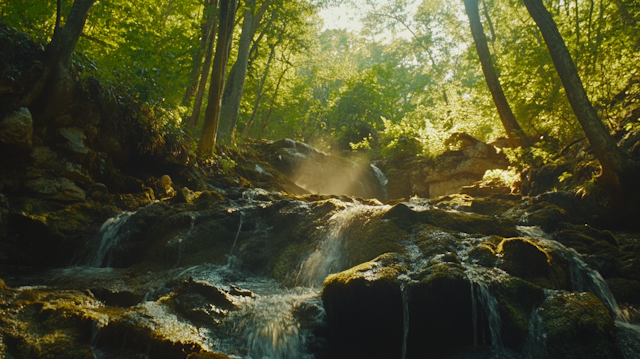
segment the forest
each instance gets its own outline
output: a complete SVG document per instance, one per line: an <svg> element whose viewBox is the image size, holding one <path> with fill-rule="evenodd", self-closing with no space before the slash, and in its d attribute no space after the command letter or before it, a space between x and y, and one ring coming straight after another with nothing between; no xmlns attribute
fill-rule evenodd
<svg viewBox="0 0 640 359"><path fill-rule="evenodd" d="M567 358L640 358L640 23L640 3L632 0L145 0L2 0L0 12L0 359L62 358L239 358L250 359L399 358L522 359Z"/></svg>

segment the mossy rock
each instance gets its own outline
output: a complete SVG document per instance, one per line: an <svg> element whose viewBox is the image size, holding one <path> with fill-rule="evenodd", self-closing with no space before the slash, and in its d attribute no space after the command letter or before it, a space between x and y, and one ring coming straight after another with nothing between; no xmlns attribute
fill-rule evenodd
<svg viewBox="0 0 640 359"><path fill-rule="evenodd" d="M429 225L416 225L414 228L413 237L417 244L419 249L423 256L428 258L438 254L449 252L457 252L460 247L460 241L456 234L448 231L444 231L436 227Z"/></svg>
<svg viewBox="0 0 640 359"><path fill-rule="evenodd" d="M406 284L409 318L409 334L407 340L407 358L419 358L428 353L434 357L448 357L461 348L471 348L474 344L474 319L472 308L471 283L468 278L464 267L459 264L450 262L436 264L410 277L414 280ZM477 322L476 330L480 333L484 332L488 333L488 323L482 319ZM478 343L486 345L490 343L490 338L486 337L488 343Z"/></svg>
<svg viewBox="0 0 640 359"><path fill-rule="evenodd" d="M515 277L509 276L503 280L493 282L493 287L498 298L501 322L501 337L505 346L520 352L524 349L529 332L529 322L533 310L539 306L545 298L545 293L541 288L527 281Z"/></svg>
<svg viewBox="0 0 640 359"><path fill-rule="evenodd" d="M618 303L626 303L634 305L640 305L640 282L635 280L630 280L622 278L611 278L606 281L608 286L615 298Z"/></svg>
<svg viewBox="0 0 640 359"><path fill-rule="evenodd" d="M469 251L469 261L485 267L492 268L497 264L498 258L494 249L490 244L483 243L477 246L476 246Z"/></svg>
<svg viewBox="0 0 640 359"><path fill-rule="evenodd" d="M436 226L443 229L456 231L473 234L497 235L504 237L514 237L518 235L515 223L509 219L492 217L482 215L473 213L464 213L450 212L439 210L427 210L429 211L418 212L420 222Z"/></svg>
<svg viewBox="0 0 640 359"><path fill-rule="evenodd" d="M535 205L531 208L528 211L521 220L525 225L534 226L538 226L546 232L550 232L556 229L561 222L566 222L568 217L565 210L553 204L543 202Z"/></svg>
<svg viewBox="0 0 640 359"><path fill-rule="evenodd" d="M508 273L512 275L526 280L533 281L537 278L548 278L550 274L551 263L551 259L546 252L531 241L524 238L510 238L502 241L495 252L502 256L502 260L500 267Z"/></svg>
<svg viewBox="0 0 640 359"><path fill-rule="evenodd" d="M469 211L481 214L490 216L499 215L503 213L507 210L515 205L515 203L511 201L506 201L495 198L475 198L472 202L469 208Z"/></svg>
<svg viewBox="0 0 640 359"><path fill-rule="evenodd" d="M396 254L385 254L369 262L364 263L345 271L328 276L324 283L322 298L327 315L327 321L330 333L329 342L331 357L346 358L360 357L383 358L400 357L402 347L403 303L398 276L406 273L407 269L402 265L403 257Z"/></svg>
<svg viewBox="0 0 640 359"><path fill-rule="evenodd" d="M569 293L554 295L546 299L540 308L543 325L543 330L546 335L546 346L547 358L551 359L560 358L568 359L577 358L583 359L616 358L623 358L616 345L616 328L610 312L594 294L588 293Z"/></svg>

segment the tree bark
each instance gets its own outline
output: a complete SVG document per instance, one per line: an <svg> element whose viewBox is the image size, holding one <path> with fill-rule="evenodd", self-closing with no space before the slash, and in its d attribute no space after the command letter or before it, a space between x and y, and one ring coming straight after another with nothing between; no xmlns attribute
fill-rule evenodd
<svg viewBox="0 0 640 359"><path fill-rule="evenodd" d="M258 85L257 94L256 100L253 107L252 113L248 121L242 134L243 139L249 137L249 132L253 123L261 98L264 85L268 76L270 65L275 53L275 45L271 47L271 51L267 62L263 77Z"/></svg>
<svg viewBox="0 0 640 359"><path fill-rule="evenodd" d="M209 89L208 104L206 109L203 130L199 148L200 153L204 155L212 151L215 147L216 143L216 139L219 123L222 94L224 83L224 78L230 50L230 44L232 40L235 16L235 12L237 4L237 0L220 0L220 10L219 31Z"/></svg>
<svg viewBox="0 0 640 359"><path fill-rule="evenodd" d="M221 121L221 126L218 135L218 140L231 144L235 142L235 130L242 98L247 71L250 47L258 25L271 0L265 0L257 14L254 14L255 8L255 0L246 0L246 4L247 8L245 10L241 36L239 42L237 59L232 68L226 83L222 100Z"/></svg>
<svg viewBox="0 0 640 359"><path fill-rule="evenodd" d="M200 114L206 88L206 84L211 70L211 66L214 54L217 21L217 17L215 17L211 27L207 41L205 60L201 70L200 78L195 96L193 107L191 115L187 120L187 126L195 130L197 127L198 121ZM217 7L217 0L215 0L213 5Z"/></svg>
<svg viewBox="0 0 640 359"><path fill-rule="evenodd" d="M290 66L287 66L278 79L275 90L270 102L270 106L268 112L265 114L258 137L261 138L266 127L270 116L272 112L275 102L275 100L277 97L281 82L287 71L289 70Z"/></svg>
<svg viewBox="0 0 640 359"><path fill-rule="evenodd" d="M592 148L602 167L602 172L598 179L610 191L610 195L619 200L625 196L637 197L637 176L639 172L637 164L631 160L628 154L619 148L608 130L602 122L587 96L580 78L563 39L551 15L544 6L541 0L523 0L528 11L540 30L547 46L558 74L564 87L569 101L590 143Z"/></svg>
<svg viewBox="0 0 640 359"><path fill-rule="evenodd" d="M59 26L60 12L56 18L56 27L51 41L47 46L44 56L44 68L42 76L28 94L21 100L21 106L28 107L36 120L45 121L55 116L72 103L73 97L74 81L69 71L72 53L84 27L90 10L96 0L75 0L64 27ZM58 12L62 11L60 6Z"/></svg>
<svg viewBox="0 0 640 359"><path fill-rule="evenodd" d="M215 32L214 24L216 19L215 12L217 5L217 0L206 0L203 12L201 27L201 31L202 37L200 41L200 45L193 56L192 61L190 77L190 83L185 92L182 102L182 106L188 106L192 97L196 94L200 78L201 70L204 66L202 62L203 58L205 58L208 51L211 34Z"/></svg>
<svg viewBox="0 0 640 359"><path fill-rule="evenodd" d="M502 88L492 62L491 56L482 24L480 20L478 5L478 0L464 0L465 9L469 19L471 30L476 48L482 67L485 78L498 112L500 118L507 134L510 145L514 148L520 147L524 148L529 147L528 140L517 121L510 107Z"/></svg>

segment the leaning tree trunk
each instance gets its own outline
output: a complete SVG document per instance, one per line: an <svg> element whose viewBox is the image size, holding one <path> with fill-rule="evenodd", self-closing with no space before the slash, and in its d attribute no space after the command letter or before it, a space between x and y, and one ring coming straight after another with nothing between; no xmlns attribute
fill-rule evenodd
<svg viewBox="0 0 640 359"><path fill-rule="evenodd" d="M237 0L220 0L220 10L219 31L209 89L208 105L206 109L203 130L199 148L200 153L204 155L212 151L215 147L220 115L221 102L224 83L224 79L233 33L235 12Z"/></svg>
<svg viewBox="0 0 640 359"><path fill-rule="evenodd" d="M523 0L528 11L540 30L544 39L573 110L591 145L593 151L602 166L602 171L599 180L610 193L614 204L627 203L631 200L636 201L640 196L637 190L638 176L640 172L637 164L630 158L628 154L619 148L614 139L599 117L587 96L580 78L563 39L551 15L540 0Z"/></svg>
<svg viewBox="0 0 640 359"><path fill-rule="evenodd" d="M51 41L47 46L44 56L44 70L40 79L22 101L21 105L29 108L35 119L45 121L53 117L70 105L73 100L74 81L70 73L70 62L76 44L84 28L90 9L97 0L75 0L64 27L59 27L59 21L61 10L59 5L55 31Z"/></svg>
<svg viewBox="0 0 640 359"><path fill-rule="evenodd" d="M234 143L236 139L234 135L244 88L248 66L250 49L252 40L265 12L273 0L265 0L258 11L254 15L256 0L246 0L242 31L239 43L237 59L231 70L226 84L222 102L221 123L221 127L218 135L218 139L228 143Z"/></svg>
<svg viewBox="0 0 640 359"><path fill-rule="evenodd" d="M197 128L199 118L206 88L206 84L210 74L212 62L214 54L217 22L217 17L214 17L214 21L210 25L209 37L207 40L205 60L201 70L200 78L195 96L193 107L191 115L187 120L187 126L193 129ZM217 8L218 1L216 0L212 4Z"/></svg>
<svg viewBox="0 0 640 359"><path fill-rule="evenodd" d="M214 24L216 18L215 13L217 6L217 0L206 0L204 6L201 27L201 31L202 37L200 41L200 45L196 50L192 58L191 71L189 76L190 82L185 92L182 102L182 106L188 106L192 97L196 94L203 65L202 61L208 51L209 43L212 33L215 31Z"/></svg>
<svg viewBox="0 0 640 359"><path fill-rule="evenodd" d="M244 91L244 85L247 72L249 51L251 46L251 42L255 33L253 8L255 5L255 0L246 0L247 7L244 12L244 19L241 36L239 42L237 59L230 72L225 88L222 101L221 120L220 130L218 134L218 139L230 144L234 142L234 134L238 116L242 95Z"/></svg>
<svg viewBox="0 0 640 359"><path fill-rule="evenodd" d="M469 19L471 31L486 81L497 109L499 115L508 137L510 146L514 148L520 147L525 148L529 146L528 140L517 121L511 109L504 93L493 65L491 56L482 24L480 20L478 5L478 0L464 0L465 9Z"/></svg>

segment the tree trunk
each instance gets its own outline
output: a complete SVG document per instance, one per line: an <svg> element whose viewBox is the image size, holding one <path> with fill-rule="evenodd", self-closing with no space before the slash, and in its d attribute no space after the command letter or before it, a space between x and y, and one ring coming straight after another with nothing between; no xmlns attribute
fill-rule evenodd
<svg viewBox="0 0 640 359"><path fill-rule="evenodd" d="M72 53L84 27L90 10L96 0L75 0L64 27L56 27L51 41L47 46L44 56L44 68L42 76L22 101L21 105L29 108L35 119L45 121L55 116L72 103L73 97L74 81L69 71ZM56 24L58 24L60 15L57 14ZM62 11L60 6L58 12Z"/></svg>
<svg viewBox="0 0 640 359"><path fill-rule="evenodd" d="M269 73L270 64L274 56L275 52L276 45L272 46L270 54L268 59L263 77L260 82L258 86L257 96L253 108L252 113L246 125L242 135L243 138L247 138L249 136L249 132L256 114L262 94L263 88Z"/></svg>
<svg viewBox="0 0 640 359"><path fill-rule="evenodd" d="M498 113L509 139L510 146L514 148L520 147L525 148L529 146L527 138L516 120L505 96L492 62L491 56L482 24L480 20L478 5L478 0L464 0L465 9L469 19L471 30L476 48L482 67L485 78L498 112Z"/></svg>
<svg viewBox="0 0 640 359"><path fill-rule="evenodd" d="M202 61L205 58L208 51L209 43L212 33L215 32L214 23L216 18L215 13L217 6L217 0L206 0L203 12L201 27L201 31L202 37L200 41L200 45L193 56L192 61L190 77L190 83L185 92L182 102L182 106L188 106L192 97L196 94L199 82L201 70L203 66Z"/></svg>
<svg viewBox="0 0 640 359"><path fill-rule="evenodd" d="M598 179L610 192L613 202L626 202L632 197L637 198L637 176L640 172L636 163L631 160L628 154L619 148L608 130L602 122L587 96L580 78L563 39L551 15L544 6L541 0L523 0L528 11L540 30L547 46L558 74L564 87L569 101L590 143L592 148L602 167L602 172Z"/></svg>
<svg viewBox="0 0 640 359"><path fill-rule="evenodd" d="M214 53L217 22L217 17L214 17L214 20L212 24L208 35L205 59L200 76L200 79L195 96L193 107L191 115L187 120L187 126L195 130L197 127L206 88L207 79L208 80ZM215 0L213 4L217 9L217 0Z"/></svg>
<svg viewBox="0 0 640 359"><path fill-rule="evenodd" d="M226 83L222 99L221 122L220 130L218 134L218 140L230 144L235 142L234 134L244 87L248 64L248 57L252 39L255 33L253 8L255 7L255 0L246 0L246 8L244 12L244 18L238 51L237 59L232 68Z"/></svg>
<svg viewBox="0 0 640 359"><path fill-rule="evenodd" d="M272 112L279 89L283 78L290 67L289 66L285 68L285 69L280 76L277 82L275 90L270 102L270 106L268 111L266 115L264 117L258 137L261 138L266 127L270 116Z"/></svg>
<svg viewBox="0 0 640 359"><path fill-rule="evenodd" d="M249 53L252 41L256 30L265 12L272 0L265 0L257 13L254 15L256 0L246 0L246 6L238 51L237 59L231 70L225 86L222 102L221 121L221 127L217 138L227 143L235 143L235 130L242 98L248 65Z"/></svg>
<svg viewBox="0 0 640 359"><path fill-rule="evenodd" d="M206 109L203 130L199 148L200 153L204 155L214 150L216 143L216 137L218 129L223 88L227 62L229 56L230 44L232 40L235 16L235 12L237 3L236 0L220 0L220 10L219 31L209 89L208 105Z"/></svg>

